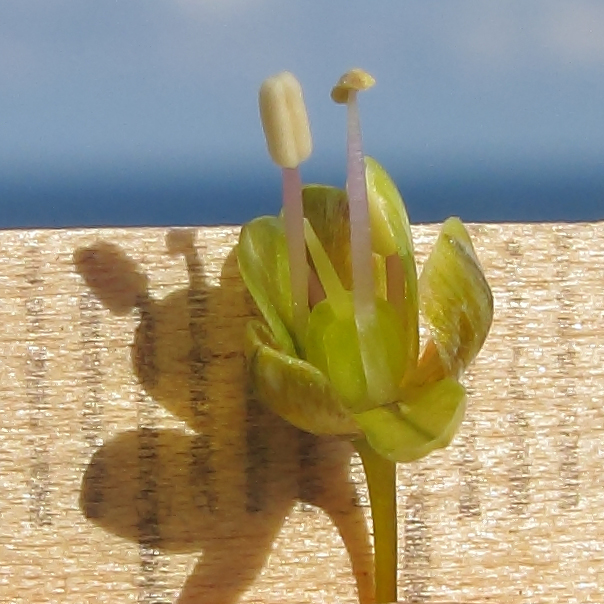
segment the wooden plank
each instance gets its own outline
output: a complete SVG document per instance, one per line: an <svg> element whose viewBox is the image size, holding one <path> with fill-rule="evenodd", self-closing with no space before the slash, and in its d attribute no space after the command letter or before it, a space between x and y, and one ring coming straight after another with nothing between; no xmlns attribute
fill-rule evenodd
<svg viewBox="0 0 604 604"><path fill-rule="evenodd" d="M241 335L252 310L231 254L238 228L222 227L182 231L163 229L122 229L1 232L0 289L0 399L0 601L15 603L203 603L354 602L368 599L370 560L367 500L362 470L347 443L305 436L269 413L247 395ZM400 595L409 602L512 603L604 602L604 223L590 224L472 225L478 251L495 294L496 317L488 342L465 380L471 396L467 420L451 448L400 469ZM419 258L424 258L438 230L434 225L414 228Z"/></svg>

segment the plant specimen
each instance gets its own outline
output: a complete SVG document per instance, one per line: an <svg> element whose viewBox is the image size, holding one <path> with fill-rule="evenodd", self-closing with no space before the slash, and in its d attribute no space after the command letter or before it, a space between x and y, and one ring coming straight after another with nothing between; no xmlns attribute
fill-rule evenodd
<svg viewBox="0 0 604 604"><path fill-rule="evenodd" d="M312 153L310 129L300 85L292 73L284 72L266 80L259 91L260 112L270 155L283 171L283 211L279 216L258 217L242 227L237 252L241 275L264 320L250 320L246 334L246 354L252 383L259 398L279 415L302 430L350 439L361 456L367 477L374 528L376 603L397 600L396 463L414 461L451 442L464 416L466 401L460 376L482 347L492 322L493 299L467 230L458 218L450 218L445 223L418 279L408 216L401 196L387 172L373 159L363 154L357 94L374 85L373 77L358 68L345 73L332 90L332 100L346 105L348 130L346 190L322 185L302 185L298 166ZM420 347L420 311L428 327L429 339Z"/></svg>

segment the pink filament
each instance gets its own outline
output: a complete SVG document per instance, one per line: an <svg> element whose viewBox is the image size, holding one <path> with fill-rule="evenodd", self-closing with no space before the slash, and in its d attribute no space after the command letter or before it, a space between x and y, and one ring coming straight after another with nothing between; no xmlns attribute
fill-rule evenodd
<svg viewBox="0 0 604 604"><path fill-rule="evenodd" d="M287 240L293 308L293 326L299 347L303 342L304 333L308 315L308 266L306 258L306 247L304 237L304 222L300 172L298 168L283 168L283 203L286 239Z"/></svg>
<svg viewBox="0 0 604 604"><path fill-rule="evenodd" d="M353 295L355 306L355 312L358 322L360 317L374 314L374 289L370 227L365 173L365 162L362 150L362 141L356 92L350 92L348 102L348 127L347 190L349 201L351 232L351 254L353 281Z"/></svg>

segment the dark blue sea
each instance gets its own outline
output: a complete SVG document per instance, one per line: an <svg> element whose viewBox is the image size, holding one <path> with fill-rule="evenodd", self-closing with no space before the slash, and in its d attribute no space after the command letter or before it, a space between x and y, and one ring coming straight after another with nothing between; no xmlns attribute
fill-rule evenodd
<svg viewBox="0 0 604 604"><path fill-rule="evenodd" d="M17 173L5 174L0 181L0 228L193 225L240 224L256 216L278 212L280 204L280 182L278 172L270 166L265 170L229 170L200 172L191 170L85 170L70 173L50 172L46 174ZM595 221L604 219L604 167L595 166L567 169L560 167L538 170L524 170L518 167L498 170L460 169L413 171L392 175L403 193L412 223L439 222L451 215L457 215L467 222ZM335 174L323 173L316 180L341 186Z"/></svg>

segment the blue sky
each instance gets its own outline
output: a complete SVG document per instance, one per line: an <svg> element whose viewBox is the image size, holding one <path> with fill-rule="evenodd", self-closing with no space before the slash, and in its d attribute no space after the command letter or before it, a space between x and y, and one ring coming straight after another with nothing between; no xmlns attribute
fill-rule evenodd
<svg viewBox="0 0 604 604"><path fill-rule="evenodd" d="M359 65L374 74L379 84L360 99L366 149L391 171L420 220L441 220L443 213L458 213L469 219L592 219L604 217L604 1L387 0L376 1L320 0L5 0L0 3L0 203L7 217L0 225L131 224L237 222L278 206L279 173L267 156L258 119L257 90L262 79L285 68L295 73L304 87L316 151L303 169L304 178L343 184L345 112L329 100L330 88L345 69ZM532 198L539 206L528 211L525 204Z"/></svg>

